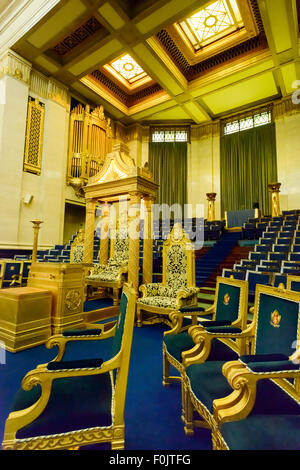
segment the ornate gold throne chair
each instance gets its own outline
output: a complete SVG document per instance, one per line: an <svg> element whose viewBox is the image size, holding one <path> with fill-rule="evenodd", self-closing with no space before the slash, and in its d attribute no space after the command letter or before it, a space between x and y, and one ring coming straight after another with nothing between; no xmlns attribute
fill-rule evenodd
<svg viewBox="0 0 300 470"><path fill-rule="evenodd" d="M245 418L250 414L254 417L273 414L284 416L300 413L299 383L296 378L299 374L299 364L295 365L290 359L290 353L294 352L293 345L299 337L299 323L300 297L299 293L279 289L269 286L257 285L256 292L253 321L238 335L229 333L228 337L244 339L251 342L250 354L241 353L236 359L228 361L220 360L201 362L201 355L183 355L185 370L182 377L185 391L183 407L183 416L186 434L193 434L193 427L204 424L211 429L214 448L226 448L222 438L222 425L230 421L237 421ZM195 342L200 344L210 334L193 325L191 333ZM248 421L243 432L246 439L252 423ZM238 441L243 429L237 427L233 432Z"/></svg>
<svg viewBox="0 0 300 470"><path fill-rule="evenodd" d="M124 412L131 347L134 324L136 295L131 286L125 283L120 303L117 323L107 331L99 329L101 335L97 335L97 330L88 329L74 332L70 331L66 340L82 340L96 339L100 341L112 337L111 353L104 361L99 358L63 361L64 343L55 359L47 364L43 364L26 374L22 382L22 387L14 397L12 410L6 421L3 444L3 449L30 450L75 449L86 445L110 442L112 449L123 449L125 436ZM49 340L48 348L58 344L63 335L56 335Z"/></svg>
<svg viewBox="0 0 300 470"><path fill-rule="evenodd" d="M86 278L86 286L91 287L102 288L105 294L104 295L112 297L114 305L117 305L119 301L119 293L127 279L128 271L128 266L129 244L128 233L126 229L117 229L115 235L115 237L111 238L111 255L107 263L108 264L95 264L91 270L90 274Z"/></svg>
<svg viewBox="0 0 300 470"><path fill-rule="evenodd" d="M169 313L182 307L187 306L197 306L197 295L200 289L195 286L195 256L193 247L189 239L180 224L175 224L168 238L163 245L163 276L162 283L151 283L141 285L139 289L142 293L142 297L137 300L137 325L142 327L142 324L152 324L158 322L163 322L170 325L169 317Z"/></svg>
<svg viewBox="0 0 300 470"><path fill-rule="evenodd" d="M70 251L70 263L83 263L84 245L84 241L85 233L83 229L80 229L71 246Z"/></svg>

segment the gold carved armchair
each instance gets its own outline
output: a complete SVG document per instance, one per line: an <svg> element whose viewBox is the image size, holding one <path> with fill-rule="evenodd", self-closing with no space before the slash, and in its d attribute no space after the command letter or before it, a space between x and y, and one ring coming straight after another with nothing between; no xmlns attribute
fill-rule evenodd
<svg viewBox="0 0 300 470"><path fill-rule="evenodd" d="M84 247L84 239L85 233L83 229L80 229L71 246L70 251L70 263L83 263Z"/></svg>
<svg viewBox="0 0 300 470"><path fill-rule="evenodd" d="M183 354L185 369L182 379L184 385L183 404L183 417L186 434L193 434L194 426L205 425L211 429L214 448L221 448L222 438L220 431L220 427L224 421L233 421L245 418L251 411L255 414L293 414L299 407L298 384L287 383L285 377L292 378L296 368L288 356L293 352L293 346L299 335L299 317L300 297L298 293L280 290L270 286L257 285L256 292L253 321L240 333L228 331L228 337L249 341L251 345L250 353L241 351L234 360L212 360L201 363L201 357L193 355ZM196 344L203 341L210 332L201 332L198 326L193 326L190 331ZM282 390L287 390L286 395L282 394ZM278 382L274 382L272 378L278 378Z"/></svg>
<svg viewBox="0 0 300 470"><path fill-rule="evenodd" d="M245 352L247 346L246 341L241 341L237 338L231 338L229 333L240 332L246 328L247 322L248 298L248 285L247 281L230 278L225 278L218 276L217 280L215 297L213 305L205 310L201 307L185 307L171 313L170 320L173 325L172 329L164 332L163 349L163 385L168 385L173 381L180 380L185 368L185 359L197 356L199 363L209 360L231 360L237 357L237 352ZM181 376L170 376L170 365L179 372ZM207 320L201 316L212 315L212 320ZM192 319L187 320L186 315ZM195 325L193 329L190 324ZM196 336L192 333L196 331Z"/></svg>
<svg viewBox="0 0 300 470"><path fill-rule="evenodd" d="M222 368L223 380L231 393L224 394L213 401L213 409L215 425L213 429L213 444L215 450L300 450L300 442L299 420L300 412L300 371L299 367L300 351L299 347L300 331L300 293L268 287L258 286L255 301L255 336L250 355L240 356L238 360L226 363Z"/></svg>
<svg viewBox="0 0 300 470"><path fill-rule="evenodd" d="M153 283L141 285L139 289L142 293L142 297L137 300L137 325L142 327L142 324L152 324L158 322L163 322L170 325L169 317L169 313L185 306L197 306L197 295L200 289L195 286L195 256L193 247L180 224L175 224L173 229L168 238L163 245L163 276L162 283Z"/></svg>
<svg viewBox="0 0 300 470"><path fill-rule="evenodd" d="M128 270L129 240L127 230L120 229L116 231L115 237L111 239L112 246L111 251L111 255L107 263L108 264L95 264L91 270L90 274L86 278L86 283L88 287L102 288L107 296L112 297L114 305L117 305L119 301L119 292L127 278Z"/></svg>
<svg viewBox="0 0 300 470"><path fill-rule="evenodd" d="M125 283L121 299L117 324L107 332L100 335L99 340L112 336L111 353L108 359L104 361L99 358L63 361L55 359L47 364L41 364L35 369L27 373L22 382L22 387L17 393L14 398L11 412L6 421L3 444L3 449L30 450L77 449L81 446L110 442L112 449L124 449L125 430L124 413L129 365L135 314L135 292L130 285Z"/></svg>

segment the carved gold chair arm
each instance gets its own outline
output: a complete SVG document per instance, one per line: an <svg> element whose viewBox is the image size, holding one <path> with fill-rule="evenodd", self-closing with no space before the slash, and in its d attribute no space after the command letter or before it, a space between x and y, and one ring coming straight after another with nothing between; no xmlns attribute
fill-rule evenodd
<svg viewBox="0 0 300 470"><path fill-rule="evenodd" d="M147 284L142 284L139 288L139 290L142 294L142 298L155 295L159 295L160 289L160 287L163 285L160 283L151 283Z"/></svg>
<svg viewBox="0 0 300 470"><path fill-rule="evenodd" d="M214 400L213 405L215 420L219 428L224 422L235 421L244 419L249 415L253 408L255 403L256 397L257 382L260 380L269 379L282 379L286 378L295 379L300 378L300 369L288 370L272 370L265 372L254 372L246 366L247 365L239 361L230 361L223 366L222 371L233 391L231 394L223 398Z"/></svg>
<svg viewBox="0 0 300 470"><path fill-rule="evenodd" d="M65 353L67 343L71 341L79 341L100 340L104 340L108 338L113 337L115 333L115 329L116 321L115 321L104 324L99 325L93 324L86 324L86 329L81 331L83 332L86 330L87 334L78 335L70 336L63 336L63 334L53 335L55 336L50 337L46 343L46 348L50 349L57 345L58 349L58 353L56 357L51 362L61 361ZM89 329L100 330L100 334L89 334ZM44 366L43 364L37 367Z"/></svg>
<svg viewBox="0 0 300 470"><path fill-rule="evenodd" d="M186 331L191 325L186 326L182 328L184 318L183 314L177 310L175 310L169 314L169 318L171 322L172 326L171 330L168 330L164 332L164 336L171 334L177 334L181 332ZM192 325L196 325L197 324L199 312L189 312L188 315L192 317Z"/></svg>
<svg viewBox="0 0 300 470"><path fill-rule="evenodd" d="M243 339L248 338L254 336L251 329L249 333L249 329L239 332L230 331L230 326L228 332L221 332L226 330L226 328L222 328L220 331L212 332L205 330L203 326L199 325L191 326L188 331L192 338L195 344L195 346L189 350L182 353L182 362L184 367L188 367L192 364L199 364L205 362L209 355L210 354L212 341L214 339Z"/></svg>
<svg viewBox="0 0 300 470"><path fill-rule="evenodd" d="M191 287L189 288L183 288L178 290L177 293L176 298L179 299L186 299L190 297L192 297L196 295L200 292L200 288L195 287Z"/></svg>
<svg viewBox="0 0 300 470"><path fill-rule="evenodd" d="M51 393L52 383L55 379L73 377L88 376L102 374L106 373L120 367L120 353L111 359L102 363L100 367L90 368L84 368L57 370L48 370L47 368L48 364L42 365L28 373L23 379L22 384L22 388L27 391L31 390L33 386L40 385L41 387L41 395L37 402L25 409L10 413L5 426L6 446L10 441L14 442L16 434L19 429L29 424L37 418L44 410L49 400Z"/></svg>

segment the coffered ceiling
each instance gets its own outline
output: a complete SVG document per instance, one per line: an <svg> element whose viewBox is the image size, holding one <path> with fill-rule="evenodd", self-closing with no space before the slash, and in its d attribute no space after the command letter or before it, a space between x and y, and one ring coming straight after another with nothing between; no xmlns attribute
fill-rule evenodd
<svg viewBox="0 0 300 470"><path fill-rule="evenodd" d="M103 104L107 113L124 124L159 122L183 122L199 124L245 108L289 95L295 90L295 81L300 79L300 51L299 28L300 0L130 0L52 0L53 7L33 24L9 47L32 63L33 67L67 85L72 93L96 104Z"/></svg>

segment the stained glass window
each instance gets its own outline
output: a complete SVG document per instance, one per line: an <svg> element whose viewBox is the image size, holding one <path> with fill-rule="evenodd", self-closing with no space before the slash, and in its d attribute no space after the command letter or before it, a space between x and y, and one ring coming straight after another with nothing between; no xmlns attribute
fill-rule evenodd
<svg viewBox="0 0 300 470"><path fill-rule="evenodd" d="M205 7L184 21L180 23L182 29L195 49L195 51L214 41L221 38L230 33L244 26L240 12L236 2L236 0L220 0L211 2Z"/></svg>
<svg viewBox="0 0 300 470"><path fill-rule="evenodd" d="M110 64L113 69L117 72L130 83L132 83L141 78L147 76L143 69L139 66L129 54L126 54L121 57Z"/></svg>
<svg viewBox="0 0 300 470"><path fill-rule="evenodd" d="M187 128L183 128L181 129L153 129L151 132L151 141L154 142L187 142L188 140L188 130Z"/></svg>
<svg viewBox="0 0 300 470"><path fill-rule="evenodd" d="M229 122L226 123L224 127L224 134L226 135L238 132L249 129L254 127L258 127L272 122L272 115L271 111L265 111L261 113L257 113L253 115Z"/></svg>

